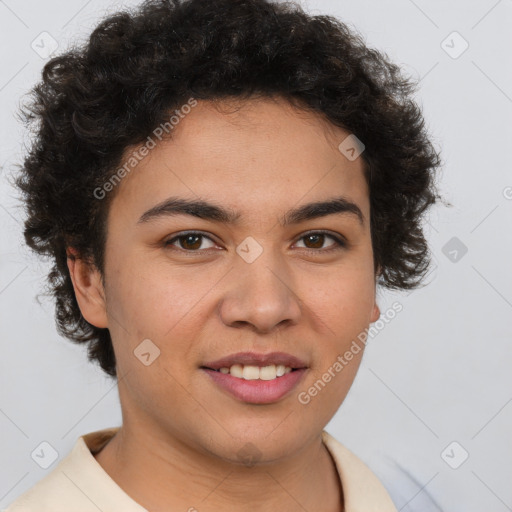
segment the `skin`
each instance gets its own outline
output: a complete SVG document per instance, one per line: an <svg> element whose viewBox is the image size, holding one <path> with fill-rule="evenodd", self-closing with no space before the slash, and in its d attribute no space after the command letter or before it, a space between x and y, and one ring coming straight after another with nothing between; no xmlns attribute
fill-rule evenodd
<svg viewBox="0 0 512 512"><path fill-rule="evenodd" d="M350 162L337 148L349 132L325 122L319 115L296 110L283 99L264 98L239 103L223 101L219 110L212 102L199 102L172 132L173 139L160 143L118 186L108 214L104 287L98 270L81 259L67 261L80 308L88 323L110 329L117 361L118 386L123 416L121 431L95 456L100 465L133 499L151 511L185 510L212 511L295 511L300 509L328 512L342 512L343 491L333 461L321 440L322 430L343 402L359 367L363 349L306 406L298 401L297 394L308 389L350 346L354 338L379 317L369 220L369 190L363 174L362 157ZM278 402L266 405L245 403L220 390L199 367L204 363L239 351L288 352L306 361L309 368L296 389ZM185 215L163 217L146 223L136 222L145 211L171 196L206 200L241 213L239 223L233 226ZM326 200L340 195L359 206L364 221L349 213L331 215L284 227L277 221L287 210L312 201ZM251 264L238 255L235 248L250 235L263 247L263 253ZM160 355L147 367L133 354L136 347L147 337L160 349ZM324 229L345 237L348 246L329 252L324 251L337 246L330 234L319 240L304 238L305 231ZM163 244L185 230L199 230L209 234L195 243ZM254 466L245 465L237 453L243 448L257 451L259 459Z"/></svg>

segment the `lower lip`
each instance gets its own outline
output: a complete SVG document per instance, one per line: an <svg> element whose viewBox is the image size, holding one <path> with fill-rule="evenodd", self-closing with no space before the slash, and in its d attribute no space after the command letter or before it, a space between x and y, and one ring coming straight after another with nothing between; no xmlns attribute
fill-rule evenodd
<svg viewBox="0 0 512 512"><path fill-rule="evenodd" d="M239 378L213 370L202 368L218 386L236 398L246 403L259 404L268 404L276 402L292 391L298 384L306 372L306 368L296 370L271 380L247 380Z"/></svg>

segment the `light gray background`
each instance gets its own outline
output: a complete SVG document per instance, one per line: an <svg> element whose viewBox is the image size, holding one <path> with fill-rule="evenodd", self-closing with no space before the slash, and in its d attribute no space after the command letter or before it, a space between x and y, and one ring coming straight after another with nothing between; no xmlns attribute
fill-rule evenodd
<svg viewBox="0 0 512 512"><path fill-rule="evenodd" d="M441 191L453 207L436 206L426 224L436 266L427 287L410 293L379 292L382 312L396 299L403 304L403 311L371 340L351 392L327 429L368 464L386 485L401 511L502 512L512 509L512 348L512 176L510 156L512 141L512 0L446 1L310 0L301 4L313 13L332 13L364 34L368 44L382 50L422 82L417 95L436 145L441 148L445 164L440 179ZM121 423L117 387L86 360L85 349L71 344L55 332L52 300L43 296L39 305L34 297L43 290L48 264L35 258L23 245L22 214L16 192L5 181L22 153L27 136L14 116L20 100L39 77L45 60L30 45L45 30L59 43L58 53L72 41L83 41L99 18L123 5L137 4L78 0L40 2L0 0L0 131L1 194L0 199L0 333L1 341L0 424L1 430L0 507L6 506L56 466L42 469L31 459L31 452L43 441L49 442L63 458L81 434ZM456 256L448 242L454 237L469 250ZM466 450L470 457L456 469L449 467L459 465ZM470 46L458 57L464 43L455 30Z"/></svg>

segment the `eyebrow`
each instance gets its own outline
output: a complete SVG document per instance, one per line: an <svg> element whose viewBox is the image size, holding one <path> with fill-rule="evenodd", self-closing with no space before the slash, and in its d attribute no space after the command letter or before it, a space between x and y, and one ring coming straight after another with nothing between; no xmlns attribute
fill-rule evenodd
<svg viewBox="0 0 512 512"><path fill-rule="evenodd" d="M179 215L188 215L211 221L235 225L242 215L238 212L203 200L193 200L177 197L170 197L143 213L136 224L145 223L158 218ZM290 210L280 217L279 221L282 226L290 225L334 214L348 214L357 217L361 225L364 225L364 216L360 208L354 203L343 197L337 197L327 200L308 203Z"/></svg>

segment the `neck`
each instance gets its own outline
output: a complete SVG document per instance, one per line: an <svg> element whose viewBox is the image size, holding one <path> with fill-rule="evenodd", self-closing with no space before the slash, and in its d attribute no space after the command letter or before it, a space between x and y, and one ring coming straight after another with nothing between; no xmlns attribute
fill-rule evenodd
<svg viewBox="0 0 512 512"><path fill-rule="evenodd" d="M252 465L234 464L209 454L204 454L176 440L162 439L157 436L147 434L145 430L130 428L125 424L102 450L94 456L97 461L109 475L129 496L146 509L153 511L181 510L202 512L250 510L254 512L312 510L319 512L343 512L341 484L333 459L319 436L299 453L283 461Z"/></svg>

